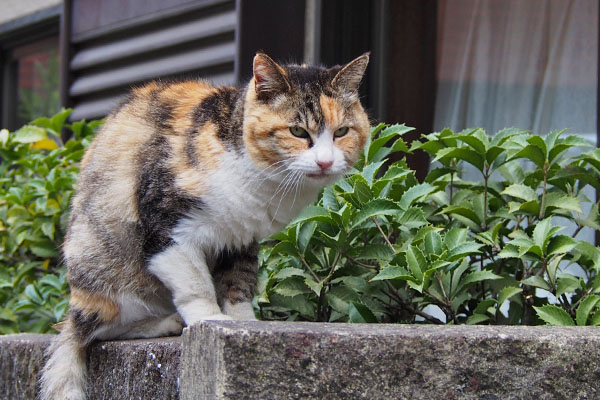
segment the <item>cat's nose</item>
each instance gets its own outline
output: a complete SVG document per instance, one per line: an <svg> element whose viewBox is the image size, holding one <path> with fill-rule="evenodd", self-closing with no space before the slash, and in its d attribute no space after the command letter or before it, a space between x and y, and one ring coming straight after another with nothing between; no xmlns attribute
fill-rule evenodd
<svg viewBox="0 0 600 400"><path fill-rule="evenodd" d="M332 166L333 162L334 161L326 160L318 160L320 161L316 161L317 165L320 167L322 171L324 171L328 169Z"/></svg>

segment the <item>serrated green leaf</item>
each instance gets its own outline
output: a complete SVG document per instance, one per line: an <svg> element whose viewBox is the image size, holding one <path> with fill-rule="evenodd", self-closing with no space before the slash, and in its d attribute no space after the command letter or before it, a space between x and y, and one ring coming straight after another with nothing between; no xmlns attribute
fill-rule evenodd
<svg viewBox="0 0 600 400"><path fill-rule="evenodd" d="M284 280L277 284L274 289L275 293L279 294L283 296L292 297L309 292L310 288L307 287L302 278L296 277L291 277Z"/></svg>
<svg viewBox="0 0 600 400"><path fill-rule="evenodd" d="M414 277L417 279L417 282L423 282L423 272L426 268L427 262L421 250L418 247L410 245L406 252L406 261L409 268Z"/></svg>
<svg viewBox="0 0 600 400"><path fill-rule="evenodd" d="M600 297L596 295L590 295L583 299L577 308L576 313L576 322L578 326L584 326L586 325L592 310L594 309L600 300Z"/></svg>
<svg viewBox="0 0 600 400"><path fill-rule="evenodd" d="M464 243L468 236L468 230L463 228L453 228L447 231L444 237L444 243L449 251L450 250L456 248L460 244Z"/></svg>
<svg viewBox="0 0 600 400"><path fill-rule="evenodd" d="M493 272L486 270L479 270L481 271L476 271L469 273L461 280L460 284L461 288L463 288L471 284L483 281L491 280L502 279L502 277L493 273Z"/></svg>
<svg viewBox="0 0 600 400"><path fill-rule="evenodd" d="M430 231L425 237L425 247L427 254L432 255L438 255L442 253L442 239L438 232Z"/></svg>
<svg viewBox="0 0 600 400"><path fill-rule="evenodd" d="M513 160L521 158L525 158L530 160L534 162L539 168L543 168L544 164L546 160L546 156L543 150L536 146L530 144L510 156L510 157L507 161Z"/></svg>
<svg viewBox="0 0 600 400"><path fill-rule="evenodd" d="M434 158L433 162L440 160L449 160L453 158L459 159L471 164L476 167L479 171L483 171L484 161L483 155L471 149L467 148L459 148L453 147L439 150Z"/></svg>
<svg viewBox="0 0 600 400"><path fill-rule="evenodd" d="M521 282L526 285L540 288L545 290L550 291L551 289L550 285L541 277L537 276L532 276L525 279L521 281Z"/></svg>
<svg viewBox="0 0 600 400"><path fill-rule="evenodd" d="M304 282L318 297L321 293L321 291L323 287L323 281L316 282L313 278L307 275L304 281Z"/></svg>
<svg viewBox="0 0 600 400"><path fill-rule="evenodd" d="M298 256L298 250L294 244L290 242L286 241L284 242L280 242L275 245L271 251L270 256L271 257L273 257L279 254L283 254L287 255Z"/></svg>
<svg viewBox="0 0 600 400"><path fill-rule="evenodd" d="M514 287L506 287L502 289L501 289L498 295L498 307L502 306L503 303L507 300L520 293L522 293L522 288Z"/></svg>
<svg viewBox="0 0 600 400"><path fill-rule="evenodd" d="M310 221L305 223L298 226L299 230L297 234L297 241L298 247L300 254L304 255L305 254L309 244L317 227L317 223L314 221Z"/></svg>
<svg viewBox="0 0 600 400"><path fill-rule="evenodd" d="M343 286L338 285L330 288L330 290L326 293L325 297L329 305L335 310L343 314L348 314L349 304L350 302L359 300L358 294L353 290Z"/></svg>
<svg viewBox="0 0 600 400"><path fill-rule="evenodd" d="M530 187L526 185L520 184L512 184L502 191L501 194L510 196L521 199L525 201L533 201L537 200L538 196L536 192Z"/></svg>
<svg viewBox="0 0 600 400"><path fill-rule="evenodd" d="M329 215L329 211L323 207L319 206L309 206L302 211L289 225L294 225L306 221L318 221L325 222L330 224L334 224L334 222Z"/></svg>
<svg viewBox="0 0 600 400"><path fill-rule="evenodd" d="M371 279L371 281L387 280L392 279L413 280L413 277L405 268L397 266L390 266L381 270L376 276Z"/></svg>
<svg viewBox="0 0 600 400"><path fill-rule="evenodd" d="M551 223L552 217L543 220L536 224L533 233L532 238L535 244L539 246L543 250L546 246L546 244L550 238L551 234L552 227Z"/></svg>
<svg viewBox="0 0 600 400"><path fill-rule="evenodd" d="M483 314L474 314L470 316L469 317L466 322L467 325L475 325L479 323L489 321L490 319L489 315Z"/></svg>
<svg viewBox="0 0 600 400"><path fill-rule="evenodd" d="M308 277L308 273L305 271L299 268L291 267L285 267L279 271L275 274L274 275L275 278L279 280L283 280L290 277L297 276L304 277Z"/></svg>
<svg viewBox="0 0 600 400"><path fill-rule="evenodd" d="M450 261L455 261L467 256L471 254L479 253L479 249L484 245L471 241L466 242L462 243L453 248L449 250L447 259Z"/></svg>
<svg viewBox="0 0 600 400"><path fill-rule="evenodd" d="M562 253L568 253L577 246L578 242L569 236L565 235L558 235L551 238L548 243L546 251L547 257L552 255Z"/></svg>
<svg viewBox="0 0 600 400"><path fill-rule="evenodd" d="M349 254L353 259L358 260L377 260L390 261L395 255L391 248L386 244L379 244L376 243L372 244L368 244L363 247L357 247L351 250Z"/></svg>
<svg viewBox="0 0 600 400"><path fill-rule="evenodd" d="M519 249L516 245L507 244L498 254L498 258L519 258Z"/></svg>
<svg viewBox="0 0 600 400"><path fill-rule="evenodd" d="M402 230L409 231L407 230L419 228L428 224L423 211L417 207L411 207L405 211L397 218L397 222Z"/></svg>
<svg viewBox="0 0 600 400"><path fill-rule="evenodd" d="M377 323L378 321L376 317L366 305L360 303L354 302L350 302L348 310L349 322L356 323Z"/></svg>
<svg viewBox="0 0 600 400"><path fill-rule="evenodd" d="M557 193L549 193L546 199L546 207L552 207L564 210L573 211L577 213L584 213L579 202L576 198L566 195L561 195Z"/></svg>
<svg viewBox="0 0 600 400"><path fill-rule="evenodd" d="M374 199L365 204L361 210L357 214L353 220L352 228L354 228L361 224L369 218L381 215L392 215L400 213L401 211L399 207L396 203L391 200L385 199Z"/></svg>
<svg viewBox="0 0 600 400"><path fill-rule="evenodd" d="M581 285L581 281L577 278L572 275L568 274L559 274L556 286L557 286L556 295L555 295L558 299L562 294L575 292L576 290L580 289Z"/></svg>
<svg viewBox="0 0 600 400"><path fill-rule="evenodd" d="M399 203L400 208L405 210L409 208L414 202L419 200L436 190L436 187L427 183L423 183L412 187L407 190L402 196Z"/></svg>
<svg viewBox="0 0 600 400"><path fill-rule="evenodd" d="M548 325L561 326L571 326L575 325L573 320L565 310L555 305L546 305L539 307L533 306L539 318L546 322Z"/></svg>
<svg viewBox="0 0 600 400"><path fill-rule="evenodd" d="M284 310L293 310L299 312L304 315L314 318L316 313L315 312L315 307L305 296L299 295L292 297L288 297L280 295L274 293L269 296L269 301L272 306L279 307Z"/></svg>

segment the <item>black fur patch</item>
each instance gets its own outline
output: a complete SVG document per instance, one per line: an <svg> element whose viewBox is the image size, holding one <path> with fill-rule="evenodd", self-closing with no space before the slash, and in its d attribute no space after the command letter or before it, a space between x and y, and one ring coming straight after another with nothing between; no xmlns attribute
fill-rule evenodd
<svg viewBox="0 0 600 400"><path fill-rule="evenodd" d="M73 325L75 333L79 339L83 343L89 343L93 339L92 335L96 329L101 325L98 315L97 311L89 314L85 314L80 310L75 308L69 309L69 318Z"/></svg>
<svg viewBox="0 0 600 400"><path fill-rule="evenodd" d="M208 97L204 98L194 110L192 115L193 127L188 133L188 137L186 145L186 152L191 163L196 164L199 156L196 152L194 140L197 135L202 134L201 130L204 124L208 122L214 123L217 128L217 134L219 138L228 148L239 150L243 145L242 130L243 105L242 90L234 87L222 87Z"/></svg>
<svg viewBox="0 0 600 400"><path fill-rule="evenodd" d="M220 250L217 255L214 266L213 271L218 272L226 271L235 267L244 272L255 272L255 269L251 266L257 264L257 257L259 248L258 243L254 242L249 245L243 247L239 249L230 249L226 247Z"/></svg>
<svg viewBox="0 0 600 400"><path fill-rule="evenodd" d="M148 259L172 244L171 234L172 228L176 225L180 218L194 208L201 209L203 204L200 199L186 195L174 185L174 177L166 164L170 151L167 138L157 133L139 155L139 172L136 194L139 215L142 226L143 238L143 256Z"/></svg>
<svg viewBox="0 0 600 400"><path fill-rule="evenodd" d="M164 86L160 86L152 92L150 98L150 104L149 115L150 119L156 127L160 130L171 130L171 121L173 114L176 105L165 101L160 99L159 94L164 90Z"/></svg>

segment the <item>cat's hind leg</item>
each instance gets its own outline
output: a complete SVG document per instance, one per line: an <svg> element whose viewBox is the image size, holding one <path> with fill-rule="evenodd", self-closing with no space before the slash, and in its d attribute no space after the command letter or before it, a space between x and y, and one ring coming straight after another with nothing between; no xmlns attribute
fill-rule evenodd
<svg viewBox="0 0 600 400"><path fill-rule="evenodd" d="M117 338L122 339L127 339L148 338L170 336L180 335L185 325L184 321L178 313L174 313L165 317L151 317L138 321L132 323L122 329L123 331L118 334Z"/></svg>
<svg viewBox="0 0 600 400"><path fill-rule="evenodd" d="M258 252L259 248L257 242L250 245L234 250L228 250L223 254L221 254L213 272L218 298L220 299L224 313L235 320L256 320L252 303L256 288L258 267Z"/></svg>

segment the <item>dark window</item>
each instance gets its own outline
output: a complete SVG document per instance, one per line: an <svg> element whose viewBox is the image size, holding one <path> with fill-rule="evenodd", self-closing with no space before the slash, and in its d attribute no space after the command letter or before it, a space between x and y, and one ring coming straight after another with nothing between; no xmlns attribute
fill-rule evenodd
<svg viewBox="0 0 600 400"><path fill-rule="evenodd" d="M58 38L54 37L14 48L9 57L10 69L13 74L12 79L15 85L15 99L9 99L17 103L13 123L18 126L39 117L51 115L57 112L60 107L59 95L58 54Z"/></svg>

